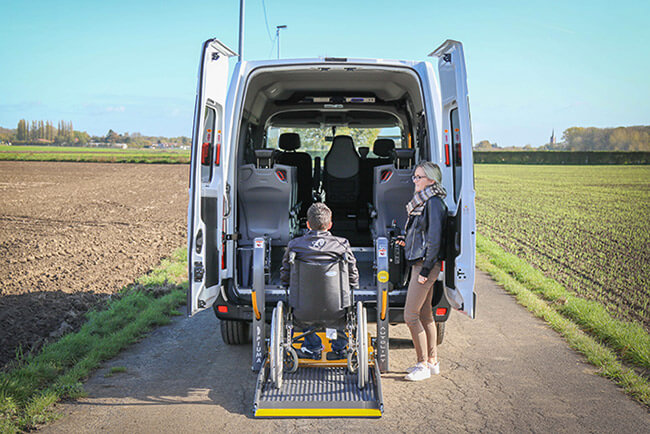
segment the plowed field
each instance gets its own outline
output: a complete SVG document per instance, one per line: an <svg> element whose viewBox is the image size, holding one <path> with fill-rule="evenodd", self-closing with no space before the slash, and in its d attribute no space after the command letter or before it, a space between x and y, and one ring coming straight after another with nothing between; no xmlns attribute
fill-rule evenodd
<svg viewBox="0 0 650 434"><path fill-rule="evenodd" d="M23 353L39 349L44 343L81 326L86 310L98 305L156 265L185 243L188 175L188 165L156 165L34 162L0 162L0 367L13 359L20 348Z"/></svg>

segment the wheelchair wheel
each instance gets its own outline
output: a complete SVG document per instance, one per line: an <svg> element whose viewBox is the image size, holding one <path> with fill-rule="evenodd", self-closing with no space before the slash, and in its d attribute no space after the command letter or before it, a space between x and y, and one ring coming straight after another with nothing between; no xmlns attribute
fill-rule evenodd
<svg viewBox="0 0 650 434"><path fill-rule="evenodd" d="M367 324L367 316L366 311L361 302L357 302L357 337L356 335L357 346L356 350L358 363L358 368L357 372L358 380L358 389L364 389L368 381L368 347Z"/></svg>
<svg viewBox="0 0 650 434"><path fill-rule="evenodd" d="M289 346L284 349L284 370L289 373L293 373L297 371L299 363L298 356L296 351L293 347Z"/></svg>
<svg viewBox="0 0 650 434"><path fill-rule="evenodd" d="M280 300L273 312L272 317L270 347L269 351L270 373L270 379L276 388L280 388L282 384L284 361L284 354L282 343L284 327L283 320L283 304Z"/></svg>

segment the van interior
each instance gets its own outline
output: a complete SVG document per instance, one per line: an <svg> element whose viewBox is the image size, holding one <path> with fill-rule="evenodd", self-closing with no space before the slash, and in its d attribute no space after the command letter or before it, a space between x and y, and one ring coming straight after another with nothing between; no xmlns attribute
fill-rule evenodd
<svg viewBox="0 0 650 434"><path fill-rule="evenodd" d="M413 195L412 173L414 165L422 159L430 159L422 87L416 74L408 67L336 64L330 68L307 66L259 68L247 82L241 115L236 157L238 167L236 180L238 248L237 252L238 287L251 288L251 265L253 239L264 236L270 243L271 269L268 285L279 285L280 263L288 242L306 231L306 211L314 201L324 201L333 211L333 234L349 239L358 262L362 288L373 288L374 240L379 237L390 238L403 232L406 219L405 205Z"/></svg>

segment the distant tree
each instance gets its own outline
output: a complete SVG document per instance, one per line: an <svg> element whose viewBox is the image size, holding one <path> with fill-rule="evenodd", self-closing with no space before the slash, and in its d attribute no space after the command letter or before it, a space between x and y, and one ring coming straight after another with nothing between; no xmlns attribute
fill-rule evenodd
<svg viewBox="0 0 650 434"><path fill-rule="evenodd" d="M119 141L119 137L120 137L116 132L111 129L110 128L106 136L105 137L106 142L112 143L116 143Z"/></svg>
<svg viewBox="0 0 650 434"><path fill-rule="evenodd" d="M16 140L20 141L24 141L28 140L29 136L28 125L27 121L24 119L20 119L17 126Z"/></svg>

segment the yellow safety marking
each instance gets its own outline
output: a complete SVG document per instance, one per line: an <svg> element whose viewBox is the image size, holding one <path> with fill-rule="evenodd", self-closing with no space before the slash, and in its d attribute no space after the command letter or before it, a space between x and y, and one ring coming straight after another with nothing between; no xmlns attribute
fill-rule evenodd
<svg viewBox="0 0 650 434"><path fill-rule="evenodd" d="M286 409L260 409L256 410L255 415L257 417L381 417L382 413L379 409L334 409L320 408L312 409L288 408Z"/></svg>
<svg viewBox="0 0 650 434"><path fill-rule="evenodd" d="M259 311L257 302L256 291L252 291L252 303L255 316L257 320L260 320L261 316L260 312Z"/></svg>
<svg viewBox="0 0 650 434"><path fill-rule="evenodd" d="M377 275L377 280L382 283L388 282L389 278L389 274L388 271L384 270L381 270Z"/></svg>
<svg viewBox="0 0 650 434"><path fill-rule="evenodd" d="M387 306L387 292L388 291L384 290L382 292L382 305L381 316L381 320L385 320L386 316Z"/></svg>

